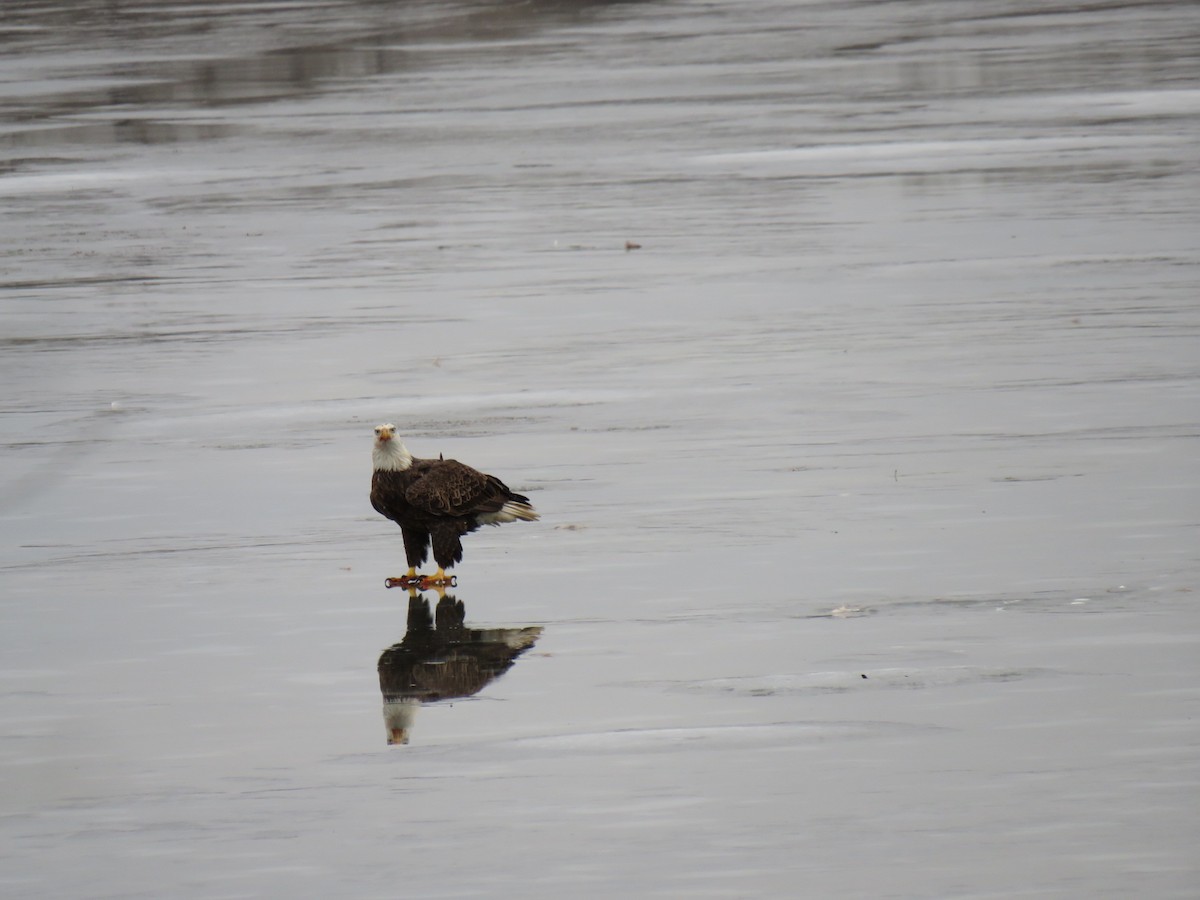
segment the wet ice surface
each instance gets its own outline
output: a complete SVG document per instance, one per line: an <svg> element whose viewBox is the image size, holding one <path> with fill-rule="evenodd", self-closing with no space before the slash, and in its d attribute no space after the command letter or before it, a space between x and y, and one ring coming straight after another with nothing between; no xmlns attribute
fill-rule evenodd
<svg viewBox="0 0 1200 900"><path fill-rule="evenodd" d="M252 4L245 7L7 3L0 38L0 186L3 274L0 743L4 893L24 897L498 896L1194 897L1197 889L1198 510L1200 10L1193 5L795 4L749 3ZM375 661L405 634L406 595L381 583L404 569L398 532L366 504L372 424L396 420L415 453L454 456L494 472L533 499L545 518L471 536L456 592L472 626L545 629L509 671L468 699L421 708L408 747L387 747Z"/></svg>

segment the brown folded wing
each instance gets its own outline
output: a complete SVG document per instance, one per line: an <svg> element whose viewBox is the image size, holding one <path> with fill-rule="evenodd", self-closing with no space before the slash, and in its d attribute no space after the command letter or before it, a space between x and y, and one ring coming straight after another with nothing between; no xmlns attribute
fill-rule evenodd
<svg viewBox="0 0 1200 900"><path fill-rule="evenodd" d="M405 498L411 505L434 515L450 517L465 517L498 510L509 497L509 492L500 481L455 460L422 460L420 476L406 489Z"/></svg>

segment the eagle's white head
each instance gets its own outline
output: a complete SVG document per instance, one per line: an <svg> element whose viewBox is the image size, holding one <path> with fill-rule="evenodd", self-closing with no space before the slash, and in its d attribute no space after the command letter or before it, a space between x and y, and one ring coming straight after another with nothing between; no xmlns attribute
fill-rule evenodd
<svg viewBox="0 0 1200 900"><path fill-rule="evenodd" d="M385 699L383 706L383 715L387 732L387 745L408 745L414 718L420 706L419 701L413 698L397 698L395 699Z"/></svg>
<svg viewBox="0 0 1200 900"><path fill-rule="evenodd" d="M405 446L396 436L396 426L391 423L385 423L374 427L375 441L372 453L373 468L377 470L394 471L404 471L412 465L413 458Z"/></svg>

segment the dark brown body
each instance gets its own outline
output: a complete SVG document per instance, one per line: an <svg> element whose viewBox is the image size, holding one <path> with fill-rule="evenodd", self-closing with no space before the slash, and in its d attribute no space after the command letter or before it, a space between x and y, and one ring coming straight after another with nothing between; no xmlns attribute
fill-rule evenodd
<svg viewBox="0 0 1200 900"><path fill-rule="evenodd" d="M378 662L380 686L385 702L411 698L423 703L472 696L493 680L507 672L519 656L531 647L543 630L539 627L478 629L465 627L463 603L450 594L438 600L435 620L424 596L412 596L409 601L407 632L401 642L384 651Z"/></svg>
<svg viewBox="0 0 1200 900"><path fill-rule="evenodd" d="M435 562L442 569L449 568L462 560L461 536L476 530L484 524L499 524L503 521L537 518L527 497L513 492L497 478L478 471L455 460L413 459L410 467L402 471L374 470L370 500L376 511L398 524L402 532L409 567L418 568L425 562L431 544Z"/></svg>

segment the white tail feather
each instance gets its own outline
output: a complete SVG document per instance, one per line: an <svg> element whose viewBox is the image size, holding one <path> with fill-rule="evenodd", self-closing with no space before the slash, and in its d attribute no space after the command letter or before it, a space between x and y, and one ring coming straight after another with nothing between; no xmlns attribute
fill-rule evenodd
<svg viewBox="0 0 1200 900"><path fill-rule="evenodd" d="M540 514L536 512L532 506L521 501L509 500L498 511L489 513L482 513L477 516L477 521L481 524L498 525L520 520L525 521L535 521L540 519Z"/></svg>

